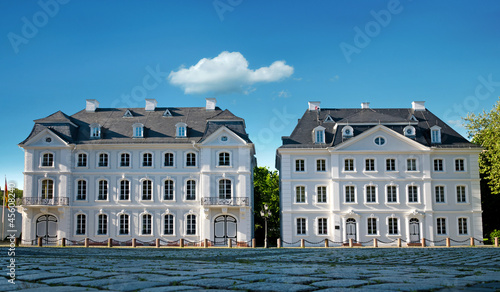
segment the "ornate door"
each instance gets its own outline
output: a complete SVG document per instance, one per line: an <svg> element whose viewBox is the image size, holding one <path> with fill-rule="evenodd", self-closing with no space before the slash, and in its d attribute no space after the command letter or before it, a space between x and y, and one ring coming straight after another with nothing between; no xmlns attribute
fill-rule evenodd
<svg viewBox="0 0 500 292"><path fill-rule="evenodd" d="M355 243L357 239L356 230L356 220L352 218L350 218L346 220L346 239L348 240L352 238Z"/></svg>
<svg viewBox="0 0 500 292"><path fill-rule="evenodd" d="M214 245L227 245L227 240L237 240L237 222L235 218L229 215L221 215L216 217L214 221Z"/></svg>
<svg viewBox="0 0 500 292"><path fill-rule="evenodd" d="M42 237L45 244L54 243L57 241L57 219L54 215L42 215L36 219L36 234L37 238Z"/></svg>
<svg viewBox="0 0 500 292"><path fill-rule="evenodd" d="M410 238L410 242L412 243L416 243L420 242L420 230L419 225L420 227L419 220L416 218L411 218L409 222Z"/></svg>

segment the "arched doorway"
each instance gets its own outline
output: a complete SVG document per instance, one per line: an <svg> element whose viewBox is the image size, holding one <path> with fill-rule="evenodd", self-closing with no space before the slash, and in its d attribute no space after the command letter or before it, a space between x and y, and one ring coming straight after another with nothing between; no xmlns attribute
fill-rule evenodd
<svg viewBox="0 0 500 292"><path fill-rule="evenodd" d="M416 243L420 242L420 227L419 220L416 218L411 218L409 222L410 238L410 243Z"/></svg>
<svg viewBox="0 0 500 292"><path fill-rule="evenodd" d="M347 241L352 238L355 243L357 241L356 228L356 220L352 218L348 218L346 221L346 237Z"/></svg>
<svg viewBox="0 0 500 292"><path fill-rule="evenodd" d="M216 217L214 221L214 245L227 245L227 240L237 240L237 220L233 216L227 215L221 215Z"/></svg>
<svg viewBox="0 0 500 292"><path fill-rule="evenodd" d="M36 234L37 238L42 237L45 244L54 243L56 243L57 239L57 219L55 216L46 214L38 217L36 221Z"/></svg>

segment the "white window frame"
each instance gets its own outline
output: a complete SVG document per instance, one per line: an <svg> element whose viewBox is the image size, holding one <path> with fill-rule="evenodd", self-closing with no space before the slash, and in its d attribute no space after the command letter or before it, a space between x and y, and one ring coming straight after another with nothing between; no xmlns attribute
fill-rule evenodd
<svg viewBox="0 0 500 292"><path fill-rule="evenodd" d="M343 194L344 192L344 203L347 204L357 204L357 189L356 185L352 184L345 184L343 190L344 188ZM347 187L352 187L354 191L354 201L350 202L347 201Z"/></svg>
<svg viewBox="0 0 500 292"><path fill-rule="evenodd" d="M187 124L185 123L180 122L175 125L176 129L175 136L176 134L176 138L186 138L187 136Z"/></svg>
<svg viewBox="0 0 500 292"><path fill-rule="evenodd" d="M401 230L401 221L399 217L395 216L389 216L386 221L387 225L387 236L400 236ZM390 224L389 225L390 219L395 220L396 220L397 226L397 233L391 233Z"/></svg>
<svg viewBox="0 0 500 292"><path fill-rule="evenodd" d="M461 184L457 184L459 185L455 185L455 199L457 204L467 204L469 203L468 194L468 189L467 185ZM458 192L458 187L463 188L464 193L465 201L459 201Z"/></svg>
<svg viewBox="0 0 500 292"><path fill-rule="evenodd" d="M316 172L325 173L327 170L327 159L322 158L318 158L317 160L316 158ZM318 165L319 167L318 163L321 161L324 161L324 170L318 170Z"/></svg>
<svg viewBox="0 0 500 292"><path fill-rule="evenodd" d="M465 173L467 172L467 168L466 159L461 157L458 157L454 159L454 166L453 166L455 174L456 173ZM460 159L463 163L463 170L457 170L457 161L460 161Z"/></svg>
<svg viewBox="0 0 500 292"><path fill-rule="evenodd" d="M395 184L392 183L390 184L385 185L385 199L387 204L398 204L400 203L399 194L399 186ZM388 198L389 198L388 189L389 187L393 187L395 188L396 196L396 201L392 202L390 202Z"/></svg>
<svg viewBox="0 0 500 292"><path fill-rule="evenodd" d="M166 151L162 153L162 167L165 168L175 168L176 166L176 157L175 152L170 151ZM171 154L172 156L172 165L166 165L166 156L167 154Z"/></svg>
<svg viewBox="0 0 500 292"><path fill-rule="evenodd" d="M132 125L133 129L133 138L144 138L144 125L141 123L136 123Z"/></svg>
<svg viewBox="0 0 500 292"><path fill-rule="evenodd" d="M364 186L364 200L366 204L378 204L379 200L378 199L378 186L374 184L367 184L365 185ZM375 201L368 201L368 188L373 188L375 192Z"/></svg>
<svg viewBox="0 0 500 292"><path fill-rule="evenodd" d="M351 157L346 157L348 158L344 158L343 163L344 161L343 166L343 172L347 172L351 173L356 172L356 166L355 159ZM352 170L347 170L346 168L346 164L347 160L351 160L352 162Z"/></svg>
<svg viewBox="0 0 500 292"><path fill-rule="evenodd" d="M118 167L121 168L131 168L132 162L132 157L131 153L127 152L120 152L118 155ZM122 163L122 156L124 155L128 155L128 166L123 166Z"/></svg>
<svg viewBox="0 0 500 292"><path fill-rule="evenodd" d="M462 216L457 218L457 235L460 236L469 236L470 234L469 229L470 231L469 224L469 217L466 217ZM462 227L460 223L461 218L463 221L465 218L465 227L466 231L465 233L461 232Z"/></svg>
<svg viewBox="0 0 500 292"><path fill-rule="evenodd" d="M439 216L441 217L436 217L436 235L439 236L443 236L448 235L448 226L447 228L448 222L448 218L444 216ZM439 219L443 219L444 221L444 230L445 232L443 234L442 230L439 230L439 226L438 221Z"/></svg>
<svg viewBox="0 0 500 292"><path fill-rule="evenodd" d="M410 157L406 159L406 172L418 172L419 170L418 163L418 159L414 157ZM410 159L411 160L415 161L415 169L411 169L411 170L408 169L409 163Z"/></svg>
<svg viewBox="0 0 500 292"><path fill-rule="evenodd" d="M100 178L96 180L96 194L95 201L102 202L110 201L109 200L109 196L110 196L109 192L110 186L109 181L108 179ZM106 183L106 199L99 199L101 188L101 181L107 182Z"/></svg>
<svg viewBox="0 0 500 292"><path fill-rule="evenodd" d="M149 151L146 151L141 153L141 168L154 168L154 159L155 161L154 153ZM149 162L147 158L149 154L151 158L151 162L150 160ZM150 165L144 165L149 163L150 162Z"/></svg>
<svg viewBox="0 0 500 292"><path fill-rule="evenodd" d="M187 168L196 168L198 166L197 159L198 161L198 156L196 152L190 151L188 152L186 152L184 158L185 156L185 161L184 166ZM189 154L194 155L194 165L188 165L188 156L191 155Z"/></svg>
<svg viewBox="0 0 500 292"><path fill-rule="evenodd" d="M434 158L432 162L432 168L433 172L436 172L441 173L445 172L445 159L438 157L439 158ZM441 170L436 170L436 161L441 161Z"/></svg>
<svg viewBox="0 0 500 292"><path fill-rule="evenodd" d="M132 220L131 219L131 215L125 212L121 212L117 214L117 228L116 233L117 231L117 236L123 237L126 236L130 236L131 234L132 228L131 224ZM121 229L121 216L123 215L128 216L128 224L127 229L128 233L120 233Z"/></svg>
<svg viewBox="0 0 500 292"><path fill-rule="evenodd" d="M55 166L55 156L54 152L49 151L45 151L41 153L40 158L40 168L54 168ZM51 157L50 158L49 160L52 162L51 165L44 165L44 158L47 154L47 157Z"/></svg>
<svg viewBox="0 0 500 292"><path fill-rule="evenodd" d="M52 178L48 178L44 177L39 180L39 198L43 199L53 199L56 197L56 187L55 180ZM44 181L51 182L52 188L52 196L53 197L49 198L49 194L50 195L48 191L50 190L48 182L47 185L47 194L45 194L44 193ZM45 196L45 198L44 198L44 194Z"/></svg>
<svg viewBox="0 0 500 292"><path fill-rule="evenodd" d="M319 127L314 128L313 133L313 139L315 144L325 144L325 128L321 126L317 126Z"/></svg>
<svg viewBox="0 0 500 292"><path fill-rule="evenodd" d="M196 214L185 214L185 236L194 236L198 235L198 221L199 221ZM195 232L191 234L188 234L188 227L190 223L189 221L188 223L188 217L190 216L194 216L195 220L194 226Z"/></svg>
<svg viewBox="0 0 500 292"><path fill-rule="evenodd" d="M101 137L102 132L101 129L101 125L96 123L94 123L89 125L90 129L90 134L89 132L90 139L100 139Z"/></svg>
<svg viewBox="0 0 500 292"><path fill-rule="evenodd" d="M446 189L446 185L439 184L434 186L433 194L434 198L434 202L437 204L446 204L447 202ZM437 200L437 195L436 190L438 187L442 188L443 192L443 200L442 202Z"/></svg>
<svg viewBox="0 0 500 292"><path fill-rule="evenodd" d="M75 214L75 226L74 235L79 237L80 236L86 236L88 231L88 225L87 214L86 214L82 212L79 212ZM84 232L82 233L78 233L79 229L79 224L78 217L80 216L84 216L84 222L83 226Z"/></svg>
<svg viewBox="0 0 500 292"><path fill-rule="evenodd" d="M364 163L364 172L375 173L377 172L377 160L375 158L371 157L366 157ZM367 165L368 161L373 161L373 170L369 170L367 169Z"/></svg>
<svg viewBox="0 0 500 292"><path fill-rule="evenodd" d="M162 236L176 236L176 221L176 217L174 214L170 213L166 213L162 214L162 233L161 231ZM172 216L172 234L166 234L165 231L166 223L165 225L165 220L167 216Z"/></svg>
<svg viewBox="0 0 500 292"><path fill-rule="evenodd" d="M407 185L406 186L406 191L407 197L406 195L407 203L410 204L419 204L421 200L420 199L420 186L416 184L412 183ZM412 202L410 202L410 187L415 188L416 188L416 196L417 200Z"/></svg>
<svg viewBox="0 0 500 292"><path fill-rule="evenodd" d="M385 163L386 161L385 166L385 170L386 172L390 172L393 173L398 171L397 164L397 159L392 157L388 157L387 159L386 157ZM392 160L394 163L393 167L395 168L392 170L388 170L387 167L388 165L387 164L389 160Z"/></svg>
<svg viewBox="0 0 500 292"><path fill-rule="evenodd" d="M175 180L171 178L167 178L163 180L162 188L162 192L161 201L168 202L175 202L176 200L176 187ZM166 189L166 183L167 181L171 181L172 183L172 199L165 199Z"/></svg>
<svg viewBox="0 0 500 292"><path fill-rule="evenodd" d="M316 221L316 235L319 236L329 236L330 230L329 226L329 222L328 217L317 217L315 221ZM323 224L326 231L325 233L320 232L323 230L320 227L320 220L324 220L327 221Z"/></svg>
<svg viewBox="0 0 500 292"><path fill-rule="evenodd" d="M344 126L342 129L342 137L343 139L350 138L354 137L354 132L352 127L350 126ZM351 131L349 132L351 133L346 134L347 130Z"/></svg>
<svg viewBox="0 0 500 292"><path fill-rule="evenodd" d="M328 189L327 185L316 185L316 203L319 204L328 204ZM320 188L324 189L325 193L324 194L325 200L324 202L320 202L319 198L320 198L319 190Z"/></svg>
<svg viewBox="0 0 500 292"><path fill-rule="evenodd" d="M232 179L223 177L224 178L221 178L217 179L217 186L216 184L217 190L217 198L222 199L228 199L226 196L228 195L226 194L228 193L224 192L224 198L221 198L221 182L224 181L229 181L229 186L230 190L229 195L230 196L229 199L233 199L234 199L233 189L233 181ZM227 186L228 185L224 185L224 191L228 191L225 189Z"/></svg>
<svg viewBox="0 0 500 292"><path fill-rule="evenodd" d="M154 236L154 215L148 212L144 212L140 214L140 233L138 233L142 236ZM149 229L150 227L150 234L144 233L144 217L146 216L150 216L150 224Z"/></svg>
<svg viewBox="0 0 500 292"><path fill-rule="evenodd" d="M431 143L434 144L440 144L441 142L441 127L440 127L436 125L430 128L431 132Z"/></svg>
<svg viewBox="0 0 500 292"><path fill-rule="evenodd" d="M217 167L232 167L232 161L231 161L232 156L230 151L222 150L223 151L218 151L216 154ZM229 164L221 164L221 155L224 155L222 154L226 154L228 155L227 162ZM224 157L224 163L226 162Z"/></svg>
<svg viewBox="0 0 500 292"><path fill-rule="evenodd" d="M295 229L295 235L298 236L308 236L308 218L304 217L296 217L294 221ZM298 220L301 219L305 221L304 227L306 229L304 230L302 231L304 232L299 234L299 227Z"/></svg>
<svg viewBox="0 0 500 292"><path fill-rule="evenodd" d="M140 197L140 201L153 202L154 200L154 182L152 178L143 178L139 180L140 184L140 192L141 196ZM151 190L150 199L145 199L144 196L149 194L147 194L145 193L144 184L148 181L149 181L151 185L150 188Z"/></svg>
<svg viewBox="0 0 500 292"><path fill-rule="evenodd" d="M184 180L184 192L183 201L188 202L196 202L198 198L198 190L197 192L198 185L197 180L193 178L189 178ZM189 181L193 181L195 185L194 190L194 199L187 199L188 197L188 183Z"/></svg>
<svg viewBox="0 0 500 292"><path fill-rule="evenodd" d="M307 172L306 163L306 159L304 158L296 158L294 161L294 172L297 173L305 173ZM298 161L302 161L303 165L302 164L303 170L300 170L300 166L298 170L297 166L299 166L296 164L300 162Z"/></svg>
<svg viewBox="0 0 500 292"><path fill-rule="evenodd" d="M110 230L109 225L109 215L106 213L97 213L96 216L95 231L95 235L98 236L108 236ZM99 234L100 226L99 216L106 216L106 233L102 234Z"/></svg>
<svg viewBox="0 0 500 292"><path fill-rule="evenodd" d="M118 180L118 185L117 190L118 188L117 197L117 201L126 202L131 201L132 186L132 182L130 179L124 178L122 178ZM121 199L122 191L122 183L123 181L127 181L128 183L128 199Z"/></svg>
<svg viewBox="0 0 500 292"><path fill-rule="evenodd" d="M295 204L307 204L307 193L306 186L304 185L296 185L295 187L294 185ZM300 202L296 199L298 199L298 188L303 188L304 194L303 192L304 201L302 202Z"/></svg>
<svg viewBox="0 0 500 292"><path fill-rule="evenodd" d="M110 166L111 161L110 160L110 156L108 152L99 152L98 151L96 159L97 158L96 164L97 168L101 168L101 169L105 168L109 168ZM107 164L105 166L101 166L100 161L101 163L101 155L106 155L107 159L106 157Z"/></svg>
<svg viewBox="0 0 500 292"><path fill-rule="evenodd" d="M75 202L87 202L89 197L89 191L88 193L89 185L88 180L83 178L77 178L75 182L75 199L74 197ZM79 193L79 182L83 182L85 183L85 187L83 190L85 198L83 199L78 199Z"/></svg>
<svg viewBox="0 0 500 292"><path fill-rule="evenodd" d="M371 217L366 218L366 236L370 236L371 237L376 236L380 236L379 231L380 231L379 224L379 218L374 216L369 216ZM369 220L375 220L375 233L370 233L369 224Z"/></svg>
<svg viewBox="0 0 500 292"><path fill-rule="evenodd" d="M75 167L82 169L85 169L89 167L89 160L88 158L89 156L87 152L83 152L79 151L81 152L76 153L75 157L76 157ZM80 155L85 155L85 165L81 165L79 164L80 160Z"/></svg>

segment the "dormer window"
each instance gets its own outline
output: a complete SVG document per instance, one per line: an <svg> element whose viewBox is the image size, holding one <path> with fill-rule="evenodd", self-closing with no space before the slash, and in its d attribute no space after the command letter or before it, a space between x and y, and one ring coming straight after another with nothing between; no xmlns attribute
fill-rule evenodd
<svg viewBox="0 0 500 292"><path fill-rule="evenodd" d="M407 137L414 138L416 134L415 129L413 126L408 126L403 129L404 133L405 136Z"/></svg>
<svg viewBox="0 0 500 292"><path fill-rule="evenodd" d="M334 122L331 116L329 115L328 114L324 120L324 123L332 123Z"/></svg>
<svg viewBox="0 0 500 292"><path fill-rule="evenodd" d="M431 143L437 144L441 143L441 128L439 126L435 125L436 126L431 127Z"/></svg>
<svg viewBox="0 0 500 292"><path fill-rule="evenodd" d="M98 123L94 123L90 125L90 138L99 139L101 136L101 125L97 124Z"/></svg>
<svg viewBox="0 0 500 292"><path fill-rule="evenodd" d="M321 126L317 126L313 131L314 135L314 143L321 144L321 143L325 143L325 128Z"/></svg>
<svg viewBox="0 0 500 292"><path fill-rule="evenodd" d="M343 140L349 139L349 138L353 137L353 128L350 126L345 126L342 130L342 136Z"/></svg>
<svg viewBox="0 0 500 292"><path fill-rule="evenodd" d="M133 137L136 138L143 138L144 136L144 125L140 123L137 123L133 124Z"/></svg>
<svg viewBox="0 0 500 292"><path fill-rule="evenodd" d="M184 123L177 123L176 126L176 137L187 137L187 125Z"/></svg>
<svg viewBox="0 0 500 292"><path fill-rule="evenodd" d="M171 113L167 108L163 114L163 117L170 117L173 115Z"/></svg>
<svg viewBox="0 0 500 292"><path fill-rule="evenodd" d="M126 118L132 118L133 116L133 115L130 110L128 110L124 113L123 117Z"/></svg>

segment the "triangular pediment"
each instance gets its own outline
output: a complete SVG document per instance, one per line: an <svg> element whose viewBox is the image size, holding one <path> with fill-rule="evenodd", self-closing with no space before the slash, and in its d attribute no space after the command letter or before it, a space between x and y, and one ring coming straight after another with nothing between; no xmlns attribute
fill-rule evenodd
<svg viewBox="0 0 500 292"><path fill-rule="evenodd" d="M123 117L126 118L132 118L133 116L132 112L129 110L128 110L124 113Z"/></svg>
<svg viewBox="0 0 500 292"><path fill-rule="evenodd" d="M44 147L48 148L53 147L66 147L70 144L55 133L48 128L46 128L35 136L24 142L23 147Z"/></svg>
<svg viewBox="0 0 500 292"><path fill-rule="evenodd" d="M167 108L163 114L163 117L172 117L172 114Z"/></svg>
<svg viewBox="0 0 500 292"><path fill-rule="evenodd" d="M329 115L328 114L324 120L324 123L334 123L334 122L333 118Z"/></svg>
<svg viewBox="0 0 500 292"><path fill-rule="evenodd" d="M226 127L222 126L214 132L212 134L205 138L201 145L206 146L218 146L222 147L229 146L236 146L247 145L247 142L235 133Z"/></svg>

